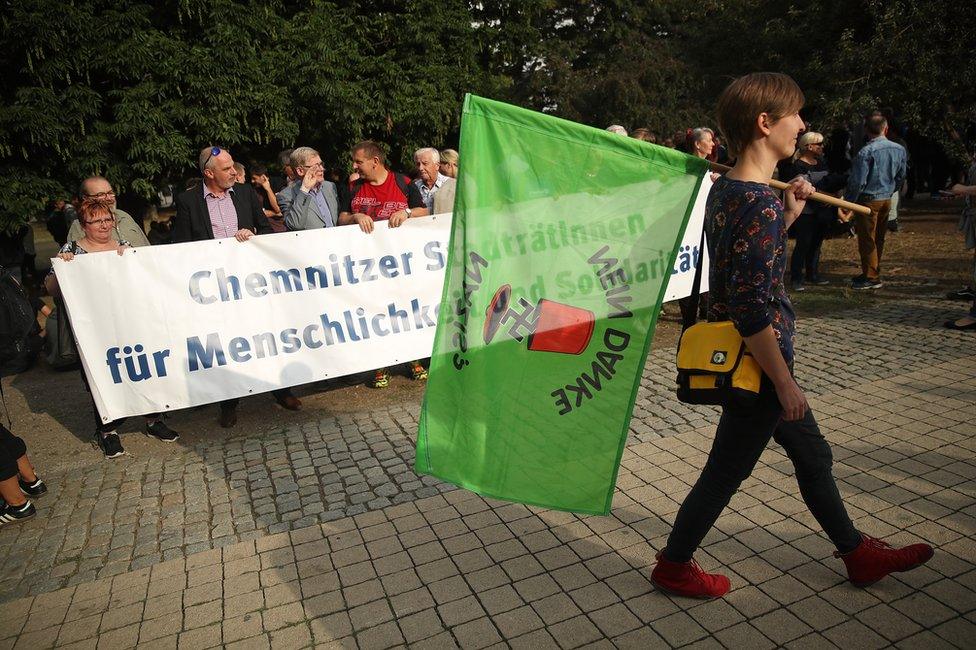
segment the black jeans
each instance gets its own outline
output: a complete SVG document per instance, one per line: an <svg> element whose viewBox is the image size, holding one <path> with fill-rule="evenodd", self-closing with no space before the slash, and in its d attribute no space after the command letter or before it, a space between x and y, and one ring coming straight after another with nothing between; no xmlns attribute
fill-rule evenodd
<svg viewBox="0 0 976 650"><path fill-rule="evenodd" d="M861 537L848 516L832 475L832 453L810 410L801 421L781 421L782 409L773 390L762 390L757 405L747 410L735 407L724 407L708 459L700 477L678 511L664 554L670 561L685 562L689 560L743 481L749 476L771 437L784 448L795 468L796 477L804 502L839 551L848 553L859 545Z"/></svg>
<svg viewBox="0 0 976 650"><path fill-rule="evenodd" d="M232 398L230 399L219 402L220 409L224 411L235 411L241 398ZM279 402L285 398L294 396L290 387L287 387L271 391L272 396Z"/></svg>
<svg viewBox="0 0 976 650"><path fill-rule="evenodd" d="M26 445L22 439L12 433L4 426L0 423L0 481L4 481L18 475L19 471L17 463L17 460L26 454L27 450Z"/></svg>
<svg viewBox="0 0 976 650"><path fill-rule="evenodd" d="M790 261L790 275L793 282L803 281L805 268L805 279L812 280L819 276L818 270L822 244L827 231L827 225L818 213L801 214L791 226L795 236L795 244Z"/></svg>
<svg viewBox="0 0 976 650"><path fill-rule="evenodd" d="M92 408L95 425L96 435L99 435L115 431L119 427L128 419L124 417L108 422L104 422L101 417L94 399L92 395ZM86 390L91 394L91 389L83 367L78 367ZM158 413L144 415L147 421L156 419L161 415Z"/></svg>

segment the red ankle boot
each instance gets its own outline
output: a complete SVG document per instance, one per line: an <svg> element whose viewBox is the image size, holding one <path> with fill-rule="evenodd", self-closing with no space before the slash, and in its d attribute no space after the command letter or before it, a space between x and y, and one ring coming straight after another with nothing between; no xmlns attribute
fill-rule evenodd
<svg viewBox="0 0 976 650"><path fill-rule="evenodd" d="M667 560L660 551L656 557L657 563L651 575L651 582L659 589L669 594L688 597L708 599L721 597L730 590L730 581L726 576L718 574L709 574L703 571L694 559L681 563Z"/></svg>
<svg viewBox="0 0 976 650"><path fill-rule="evenodd" d="M862 542L857 548L845 555L835 551L834 556L843 559L847 569L850 581L856 586L862 588L870 586L890 573L908 571L923 564L933 557L934 551L930 545L921 543L896 549L886 542L869 536L862 533Z"/></svg>

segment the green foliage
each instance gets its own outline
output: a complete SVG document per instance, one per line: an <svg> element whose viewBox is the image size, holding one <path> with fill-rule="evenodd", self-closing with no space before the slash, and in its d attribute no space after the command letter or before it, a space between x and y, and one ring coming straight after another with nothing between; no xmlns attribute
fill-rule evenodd
<svg viewBox="0 0 976 650"><path fill-rule="evenodd" d="M151 197L160 183L192 175L198 149L216 143L242 154L271 159L276 151L299 142L320 148L327 161L345 165L349 146L361 138L374 138L390 145L395 159L406 163L417 146L442 143L458 130L463 93L480 90L488 76L476 63L472 24L465 4L459 1L303 3L298 7L275 0L184 0L149 3L136 0L26 0L5 5L0 42L6 72L0 84L0 225L18 223L41 210L46 198L72 195L80 179L94 173L105 175L120 189Z"/></svg>
<svg viewBox="0 0 976 650"><path fill-rule="evenodd" d="M494 2L455 0L370 0L285 2L281 0L24 0L6 3L0 22L0 49L4 66L0 88L0 228L12 226L39 212L46 198L71 195L84 175L103 173L120 189L151 197L161 183L192 176L197 150L212 143L227 146L242 159L271 160L279 149L301 143L317 147L329 165L346 166L349 146L364 137L388 144L394 165L407 166L416 146L455 144L464 92L474 92L602 127L612 123L648 127L664 135L677 128L710 123L715 97L731 78L755 70L780 70L795 76L808 96L806 116L822 127L854 120L868 108L888 106L915 129L950 143L951 129L974 117L976 98L976 3L939 0L702 0L693 3L680 0L501 0Z"/></svg>

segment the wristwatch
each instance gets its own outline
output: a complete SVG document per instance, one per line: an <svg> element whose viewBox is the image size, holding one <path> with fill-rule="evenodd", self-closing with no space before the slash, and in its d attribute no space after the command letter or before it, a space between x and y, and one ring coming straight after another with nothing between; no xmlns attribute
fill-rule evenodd
<svg viewBox="0 0 976 650"><path fill-rule="evenodd" d="M410 219L412 212L411 208L406 208L404 211L408 219L409 217Z"/></svg>

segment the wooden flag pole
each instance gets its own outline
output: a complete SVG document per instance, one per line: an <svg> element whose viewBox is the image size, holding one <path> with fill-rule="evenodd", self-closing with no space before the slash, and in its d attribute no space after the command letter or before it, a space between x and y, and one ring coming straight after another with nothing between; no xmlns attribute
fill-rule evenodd
<svg viewBox="0 0 976 650"><path fill-rule="evenodd" d="M814 192L807 200L814 200L819 202L855 212L860 214L869 215L872 211L866 206L846 201L830 195L818 192ZM710 161L709 165L712 171L724 174L733 168ZM777 180L770 180L770 186L779 190L787 190L788 184Z"/></svg>

